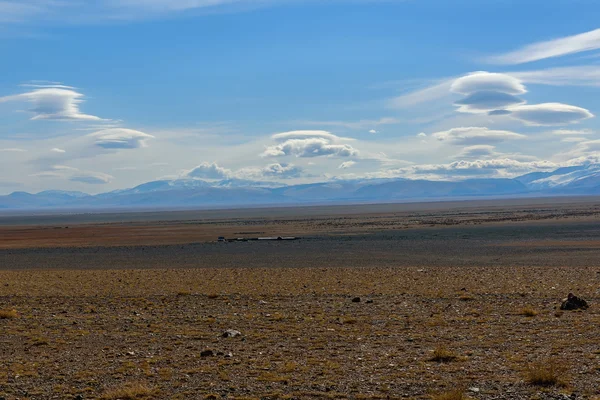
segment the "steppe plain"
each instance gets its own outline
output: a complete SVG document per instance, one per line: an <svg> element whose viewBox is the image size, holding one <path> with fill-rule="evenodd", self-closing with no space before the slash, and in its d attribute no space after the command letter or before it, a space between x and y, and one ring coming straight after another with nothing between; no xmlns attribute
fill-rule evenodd
<svg viewBox="0 0 600 400"><path fill-rule="evenodd" d="M600 199L596 198L558 199L316 207L240 210L52 215L0 215L0 399L571 399L600 399ZM560 302L570 291L588 300L591 308L581 311L560 311ZM297 236L297 241L216 242L217 237ZM229 328L240 332L232 337L222 337Z"/></svg>

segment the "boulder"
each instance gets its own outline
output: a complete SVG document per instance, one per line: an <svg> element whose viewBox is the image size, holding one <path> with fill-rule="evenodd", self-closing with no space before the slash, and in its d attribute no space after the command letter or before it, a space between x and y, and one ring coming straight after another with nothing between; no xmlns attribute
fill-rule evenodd
<svg viewBox="0 0 600 400"><path fill-rule="evenodd" d="M584 310L589 308L588 303L583 299L576 296L572 293L569 293L567 298L563 299L562 303L560 307L561 310L575 310L582 309Z"/></svg>
<svg viewBox="0 0 600 400"><path fill-rule="evenodd" d="M223 331L222 337L225 338L233 338L241 336L242 334L240 331L232 329L229 329L224 332Z"/></svg>

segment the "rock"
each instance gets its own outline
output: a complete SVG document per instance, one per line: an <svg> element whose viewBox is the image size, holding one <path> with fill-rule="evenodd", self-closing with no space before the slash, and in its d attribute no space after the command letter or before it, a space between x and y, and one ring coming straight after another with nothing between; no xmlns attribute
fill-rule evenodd
<svg viewBox="0 0 600 400"><path fill-rule="evenodd" d="M357 303L361 302L361 298L360 297L356 297L352 299L352 302Z"/></svg>
<svg viewBox="0 0 600 400"><path fill-rule="evenodd" d="M237 337L242 336L242 333L240 331L232 329L227 329L222 335L223 338L233 338Z"/></svg>
<svg viewBox="0 0 600 400"><path fill-rule="evenodd" d="M231 358L233 357L233 353L232 352L229 352L225 353L224 357L227 358Z"/></svg>
<svg viewBox="0 0 600 400"><path fill-rule="evenodd" d="M479 393L480 391L481 390L477 387L470 387L468 390L471 392L475 393Z"/></svg>
<svg viewBox="0 0 600 400"><path fill-rule="evenodd" d="M560 307L561 310L575 310L582 309L584 310L589 308L588 303L583 299L576 296L572 293L569 293L567 298L563 300L563 301Z"/></svg>
<svg viewBox="0 0 600 400"><path fill-rule="evenodd" d="M373 304L374 301L371 299L370 299L366 301L366 304Z"/></svg>
<svg viewBox="0 0 600 400"><path fill-rule="evenodd" d="M75 396L74 399L75 400L82 400L84 399L82 395L79 394Z"/></svg>
<svg viewBox="0 0 600 400"><path fill-rule="evenodd" d="M203 351L200 354L201 357L210 357L214 356L214 352L211 350L208 349Z"/></svg>

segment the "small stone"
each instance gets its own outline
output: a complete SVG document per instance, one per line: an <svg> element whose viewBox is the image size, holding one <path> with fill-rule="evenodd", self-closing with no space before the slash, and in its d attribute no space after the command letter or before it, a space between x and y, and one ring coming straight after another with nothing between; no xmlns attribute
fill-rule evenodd
<svg viewBox="0 0 600 400"><path fill-rule="evenodd" d="M366 304L373 304L374 301L371 299L370 299L366 301Z"/></svg>
<svg viewBox="0 0 600 400"><path fill-rule="evenodd" d="M79 394L75 396L74 399L75 400L82 400L84 399L82 395Z"/></svg>
<svg viewBox="0 0 600 400"><path fill-rule="evenodd" d="M471 392L475 393L479 393L480 391L481 390L477 387L470 387L468 390Z"/></svg>
<svg viewBox="0 0 600 400"><path fill-rule="evenodd" d="M224 338L233 338L237 337L242 336L242 333L240 331L232 329L227 329L221 336Z"/></svg>
<svg viewBox="0 0 600 400"><path fill-rule="evenodd" d="M214 356L214 352L211 350L205 350L200 353L201 358L202 357L210 357Z"/></svg>
<svg viewBox="0 0 600 400"><path fill-rule="evenodd" d="M231 358L233 357L233 353L232 352L228 352L223 356L226 358Z"/></svg>
<svg viewBox="0 0 600 400"><path fill-rule="evenodd" d="M361 298L360 297L356 297L352 299L352 302L357 303L361 302Z"/></svg>

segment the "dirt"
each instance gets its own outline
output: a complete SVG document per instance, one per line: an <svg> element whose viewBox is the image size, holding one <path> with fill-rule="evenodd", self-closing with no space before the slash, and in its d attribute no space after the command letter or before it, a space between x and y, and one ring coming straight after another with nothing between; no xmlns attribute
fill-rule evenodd
<svg viewBox="0 0 600 400"><path fill-rule="evenodd" d="M448 210L409 215L383 214L287 217L264 221L257 217L215 221L138 222L61 226L15 226L0 228L0 397L7 399L323 399L439 399L443 398L498 399L600 399L600 342L597 328L600 322L600 226L596 211L576 206L571 209L524 210L533 218L528 220L515 209L484 211L462 210L450 225ZM301 241L214 243L226 228L241 234L284 232L302 237ZM559 311L561 300L571 291L591 304L586 311ZM531 371L552 365L556 381L546 387L529 381ZM221 337L228 328L242 332L240 337ZM444 362L432 361L435 352L449 355ZM204 233L206 241L188 235Z"/></svg>

